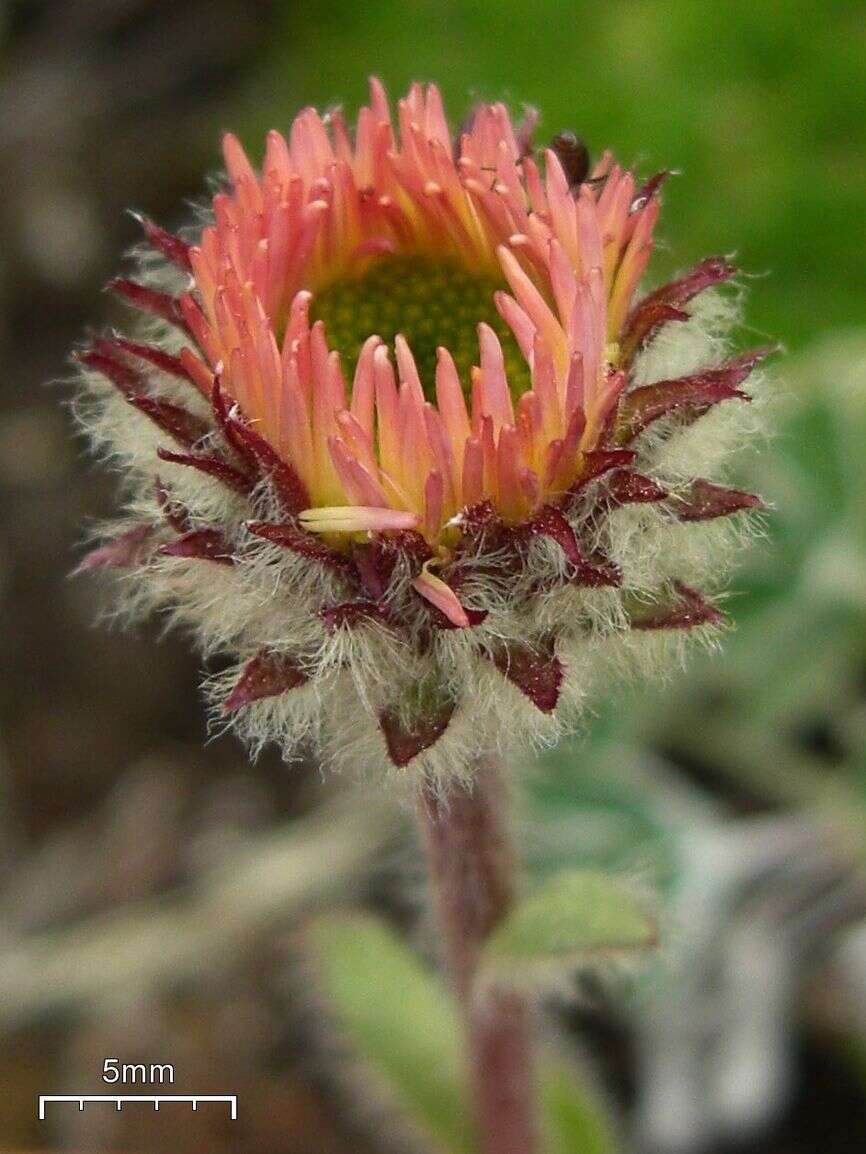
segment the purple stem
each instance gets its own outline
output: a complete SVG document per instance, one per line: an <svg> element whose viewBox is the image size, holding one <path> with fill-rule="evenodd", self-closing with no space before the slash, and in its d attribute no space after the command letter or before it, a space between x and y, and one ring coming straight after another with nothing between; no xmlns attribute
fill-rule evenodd
<svg viewBox="0 0 866 1154"><path fill-rule="evenodd" d="M525 999L514 991L496 987L475 989L474 976L485 939L510 909L513 901L515 864L507 824L507 791L498 758L488 755L478 759L471 786L454 785L442 799L427 788L422 795L421 809L430 872L442 935L444 962L464 1016L475 1112L484 1154L533 1154L537 1149L535 1090L531 1057L532 1026L530 1009Z"/></svg>

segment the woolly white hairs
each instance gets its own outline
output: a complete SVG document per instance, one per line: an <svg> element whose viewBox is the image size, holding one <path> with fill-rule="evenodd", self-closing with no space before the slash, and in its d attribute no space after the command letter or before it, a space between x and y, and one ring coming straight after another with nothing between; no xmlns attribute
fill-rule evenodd
<svg viewBox="0 0 866 1154"><path fill-rule="evenodd" d="M125 514L109 526L84 568L124 569L117 589L123 612L134 618L157 611L192 634L201 652L224 666L204 682L214 726L231 726L255 752L274 741L289 761L309 742L316 742L326 763L360 772L394 766L398 779L427 780L439 788L470 777L473 761L481 751L550 744L580 721L593 694L625 676L656 676L681 659L687 638L711 642L723 623L719 612L699 590L721 589L734 555L759 528L757 497L726 486L735 452L760 436L763 408L764 379L752 371L763 352L729 358L741 294L718 287L734 274L727 263L713 260L634 305L625 335L637 333L623 367L628 380L580 482L518 524L508 524L488 502L465 509L456 519L457 545L445 556L414 533L356 533L338 546L307 533L282 492L279 469L288 469L219 386L226 365L216 363L213 403L184 366L202 350L177 308L177 295L188 290L189 244L144 222L149 240L170 259L142 258L139 282L117 282L132 304L163 315L135 341L103 337L81 353L76 419L96 452L124 478ZM458 627L417 592L417 578L432 565L456 588L469 627Z"/></svg>
<svg viewBox="0 0 866 1154"><path fill-rule="evenodd" d="M612 676L657 676L661 667L682 661L684 633L632 629L632 606L664 604L671 579L719 588L733 554L757 528L754 515L685 523L659 504L627 504L612 509L602 524L591 525L596 502L591 491L565 513L577 537L616 565L622 576L618 587L577 588L563 584L569 563L561 547L548 537L537 537L530 546L523 571L516 577L484 551L462 590L467 607L487 612L484 622L473 631L438 631L426 654L418 640L429 627L423 607L410 595L408 570L396 573L387 589L387 603L401 610L402 634L372 620L329 630L317 615L348 597L341 577L305 557L250 536L244 525L253 518L268 520L267 492L248 503L216 481L181 465L159 464L159 476L195 528L220 527L238 561L232 565L151 551L124 574L117 593L131 618L161 610L193 633L204 655L237 654L231 667L204 682L215 725L232 725L254 752L275 741L289 760L310 740L319 743L326 761L354 770L388 766L390 761L379 721L385 710L402 711L404 724L412 725L412 688L429 682L458 706L441 738L412 758L412 767L439 783L465 774L479 750L525 744L549 745L579 721L592 690ZM121 473L132 491L126 521L108 526L109 542L150 523L160 543L169 542L154 484L156 450L165 439L147 417L134 411L99 374L85 369L76 417L92 443ZM701 422L679 424L675 417L639 445L635 471L658 479L671 493L684 492L695 474L724 484L737 446L755 441L755 408L731 402L718 407ZM718 318L733 323L732 310L712 289L695 299L690 322L664 328L637 358L634 378L647 385L721 363L723 351ZM552 636L564 673L555 710L543 712L489 660L498 643L517 642L543 655ZM257 700L226 716L222 708L249 660L262 651L293 656L308 680L303 686ZM155 370L148 376L155 396L178 396L177 384ZM706 637L719 625L708 620L693 631ZM753 373L749 387L756 392L764 383Z"/></svg>

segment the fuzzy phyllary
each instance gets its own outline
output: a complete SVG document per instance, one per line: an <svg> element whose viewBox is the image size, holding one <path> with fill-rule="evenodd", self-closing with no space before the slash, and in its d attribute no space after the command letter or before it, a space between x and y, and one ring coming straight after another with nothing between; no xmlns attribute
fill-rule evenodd
<svg viewBox="0 0 866 1154"><path fill-rule="evenodd" d="M340 112L301 111L287 135L271 132L258 170L232 135L223 141L227 176L201 221L178 236L142 219L146 243L136 276L110 286L143 317L134 335L105 334L80 351L78 418L98 451L123 475L126 504L83 566L123 570L120 590L131 613L159 611L190 631L220 671L205 682L215 717L230 723L255 746L276 741L288 756L315 741L325 761L356 767L390 765L441 785L468 776L480 752L554 740L580 717L591 694L634 669L657 673L678 657L687 636L713 638L724 621L713 599L737 547L753 528L760 501L725 478L733 453L759 432L760 350L732 356L728 339L738 308L731 264L711 258L670 284L644 289L665 172L642 183L605 154L591 167L577 138L562 133L546 151L533 142L534 112L514 124L502 103L477 105L456 135L449 129L437 88L413 86L393 114L379 82L350 132Z"/></svg>

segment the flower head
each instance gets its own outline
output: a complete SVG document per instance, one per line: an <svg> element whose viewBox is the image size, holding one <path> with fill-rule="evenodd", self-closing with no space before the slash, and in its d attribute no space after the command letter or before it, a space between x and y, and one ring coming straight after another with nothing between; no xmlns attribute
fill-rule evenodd
<svg viewBox="0 0 866 1154"><path fill-rule="evenodd" d="M234 655L234 667L209 685L219 709L257 742L277 738L288 749L313 732L332 756L419 764L428 773L458 772L479 746L518 737L552 738L575 711L606 658L655 652L663 635L715 629L721 615L696 585L719 576L736 533L720 528L729 516L758 506L758 498L722 484L718 471L744 431L745 384L765 350L724 359L731 305L713 290L735 272L718 258L641 298L636 295L651 253L664 174L641 185L606 154L586 173L574 162L575 138L560 137L542 154L532 147L533 112L516 127L502 104L477 106L456 139L448 127L437 88L413 86L394 118L376 81L351 135L339 113L300 112L287 138L272 131L258 172L232 135L223 142L228 179L202 228L181 239L144 220L145 238L161 259L145 263L143 279L113 281L114 291L155 320L139 340L103 336L79 354L86 390L81 419L133 480L129 521L85 561L89 567L131 567L135 603L162 606L198 631L205 648Z"/></svg>

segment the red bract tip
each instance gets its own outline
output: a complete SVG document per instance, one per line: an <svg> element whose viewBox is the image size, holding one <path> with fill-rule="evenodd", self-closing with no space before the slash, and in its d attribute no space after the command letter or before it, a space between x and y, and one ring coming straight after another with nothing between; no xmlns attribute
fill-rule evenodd
<svg viewBox="0 0 866 1154"><path fill-rule="evenodd" d="M630 470L617 470L610 474L607 483L608 495L614 505L624 505L640 503L654 503L665 499L668 495L667 491L651 478Z"/></svg>
<svg viewBox="0 0 866 1154"><path fill-rule="evenodd" d="M139 372L134 369L118 354L118 350L112 346L111 342L103 338L98 338L91 348L75 353L75 359L81 364L99 373L108 380L128 399L137 394L145 387L146 383Z"/></svg>
<svg viewBox="0 0 866 1154"><path fill-rule="evenodd" d="M179 406L150 396L128 396L129 402L152 421L163 431L185 448L190 448L209 434L209 426L198 417Z"/></svg>
<svg viewBox="0 0 866 1154"><path fill-rule="evenodd" d="M650 200L657 195L661 188L673 174L671 171L666 169L656 173L646 181L639 190L631 206L631 211L633 212L642 207Z"/></svg>
<svg viewBox="0 0 866 1154"><path fill-rule="evenodd" d="M75 570L75 574L100 569L119 569L128 568L140 562L148 554L156 527L150 523L142 523L127 531L115 539L87 553Z"/></svg>
<svg viewBox="0 0 866 1154"><path fill-rule="evenodd" d="M390 621L386 607L380 603L367 600L359 600L343 603L320 610L317 615L324 624L328 632L332 633L342 627L352 628L365 622L372 621L388 624Z"/></svg>
<svg viewBox="0 0 866 1154"><path fill-rule="evenodd" d="M736 274L737 269L724 258L715 257L705 259L689 273L683 277L665 284L642 299L637 306L627 324L627 330L631 328L636 317L645 310L657 304L665 304L679 307L684 305L705 289L726 282Z"/></svg>
<svg viewBox="0 0 866 1154"><path fill-rule="evenodd" d="M629 443L655 421L676 411L685 413L695 420L714 405L729 399L750 400L749 395L736 387L747 378L758 363L772 352L774 348L760 348L729 360L719 367L684 377L639 387L624 395L619 405L615 427L615 439L621 444Z"/></svg>
<svg viewBox="0 0 866 1154"><path fill-rule="evenodd" d="M140 224L148 242L179 268L187 272L191 272L192 268L189 256L190 245L174 234L167 231L148 218L137 214L133 214Z"/></svg>
<svg viewBox="0 0 866 1154"><path fill-rule="evenodd" d="M287 656L261 651L245 665L240 676L222 706L223 713L230 713L260 700L280 695L305 684L308 680L307 676L300 670L294 660Z"/></svg>
<svg viewBox="0 0 866 1154"><path fill-rule="evenodd" d="M345 572L351 565L349 558L324 544L321 539L289 522L248 522L246 527L249 533L272 544L324 565L335 570Z"/></svg>
<svg viewBox="0 0 866 1154"><path fill-rule="evenodd" d="M215 529L201 529L186 532L175 541L162 545L158 550L159 555L171 557L199 559L231 566L234 562L232 548L220 531Z"/></svg>
<svg viewBox="0 0 866 1154"><path fill-rule="evenodd" d="M636 453L631 450L619 448L615 449L601 449L584 452L584 464L581 476L578 482L570 491L571 495L576 495L587 485L614 469L627 467L635 461Z"/></svg>
<svg viewBox="0 0 866 1154"><path fill-rule="evenodd" d="M270 482L278 499L287 513L296 514L309 506L309 497L302 483L293 468L278 455L266 440L253 430L248 424L232 415L228 415L226 419L228 427L232 429L234 438L243 446L243 454L256 462L258 469Z"/></svg>
<svg viewBox="0 0 866 1154"><path fill-rule="evenodd" d="M570 579L570 584L591 588L614 588L622 585L622 572L614 563L603 559L586 560L580 565L575 567L574 573Z"/></svg>
<svg viewBox="0 0 866 1154"><path fill-rule="evenodd" d="M723 623L724 615L698 591L677 580L672 586L680 598L679 603L642 617L633 619L631 625L632 629L645 631L664 630L686 630L703 625L717 626Z"/></svg>
<svg viewBox="0 0 866 1154"><path fill-rule="evenodd" d="M105 338L99 338L94 343L93 347L78 354L76 359L82 364L100 373L115 386L128 402L145 415L172 438L185 447L190 447L207 435L210 429L207 423L180 406L157 398L146 393L147 383L143 376L125 360L117 343Z"/></svg>
<svg viewBox="0 0 866 1154"><path fill-rule="evenodd" d="M736 512L751 509L760 509L765 507L760 497L747 491L716 485L705 479L699 478L693 481L688 491L672 503L673 511L680 521L702 521L730 515Z"/></svg>
<svg viewBox="0 0 866 1154"><path fill-rule="evenodd" d="M139 310L153 314L174 324L183 325L183 320L177 299L170 294L159 291L125 278L115 278L106 285L107 291L119 296Z"/></svg>
<svg viewBox="0 0 866 1154"><path fill-rule="evenodd" d="M131 340L116 333L109 339L105 339L103 343L122 353L145 361L161 371L182 380L192 380L189 371L179 356L174 356L155 346Z"/></svg>
<svg viewBox="0 0 866 1154"><path fill-rule="evenodd" d="M627 365L631 362L636 352L654 337L661 328L668 323L689 321L689 313L672 304L659 301L640 306L635 312L624 335L621 346L623 359Z"/></svg>
<svg viewBox="0 0 866 1154"><path fill-rule="evenodd" d="M390 759L396 767L403 768L419 754L433 745L446 731L453 715L455 706L449 703L414 720L410 728L403 724L395 712L385 711L379 715L379 725L384 738Z"/></svg>
<svg viewBox="0 0 866 1154"><path fill-rule="evenodd" d="M526 525L518 527L515 531L517 535L548 537L557 543L571 562L576 566L584 565L585 559L578 545L574 531L564 515L557 509L551 506L543 506Z"/></svg>
<svg viewBox="0 0 866 1154"><path fill-rule="evenodd" d="M245 473L234 467L216 455L199 453L189 454L173 452L159 447L157 454L160 460L192 468L215 479L228 488L243 496L249 496L254 486L253 480Z"/></svg>
<svg viewBox="0 0 866 1154"><path fill-rule="evenodd" d="M550 713L556 708L564 675L563 665L552 652L540 653L520 644L512 643L495 652L492 659L497 668L510 681L543 713Z"/></svg>
<svg viewBox="0 0 866 1154"><path fill-rule="evenodd" d="M589 587L617 586L621 581L621 575L617 567L608 561L587 557L580 548L574 531L562 512L551 506L545 506L525 525L516 527L511 532L514 537L539 536L547 537L556 542L562 549L573 567L567 582L577 585Z"/></svg>

